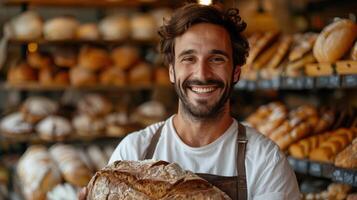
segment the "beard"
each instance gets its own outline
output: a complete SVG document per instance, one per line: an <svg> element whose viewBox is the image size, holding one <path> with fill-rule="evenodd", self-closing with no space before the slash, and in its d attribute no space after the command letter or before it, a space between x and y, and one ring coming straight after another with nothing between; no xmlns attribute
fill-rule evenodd
<svg viewBox="0 0 357 200"><path fill-rule="evenodd" d="M223 114L224 107L229 98L230 98L233 87L233 82L229 85L220 80L216 79L203 80L205 81L197 80L184 80L182 85L180 81L175 80L174 86L180 100L180 103L182 107L184 112L193 118L198 120L203 119L216 119ZM217 86L217 89L223 89L223 92L219 98L215 101L209 104L208 100L198 100L196 101L198 105L194 105L194 104L190 102L186 91L193 85L213 85Z"/></svg>

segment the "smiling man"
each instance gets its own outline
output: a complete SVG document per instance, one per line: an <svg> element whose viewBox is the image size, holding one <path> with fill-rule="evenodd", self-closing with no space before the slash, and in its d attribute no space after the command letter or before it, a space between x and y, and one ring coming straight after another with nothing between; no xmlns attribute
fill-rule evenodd
<svg viewBox="0 0 357 200"><path fill-rule="evenodd" d="M241 67L245 62L249 49L247 40L241 34L247 25L241 20L237 9L231 9L226 12L222 12L211 6L205 6L194 4L189 4L177 10L159 31L161 37L160 49L169 68L170 80L174 85L179 98L178 112L166 120L129 135L123 139L114 152L109 163L119 160L133 160L154 159L177 163L186 170L190 170L205 178L228 194L232 199L249 200L292 200L301 199L296 178L285 157L274 143L253 129L242 125L231 116L229 99L235 83L239 80Z"/></svg>

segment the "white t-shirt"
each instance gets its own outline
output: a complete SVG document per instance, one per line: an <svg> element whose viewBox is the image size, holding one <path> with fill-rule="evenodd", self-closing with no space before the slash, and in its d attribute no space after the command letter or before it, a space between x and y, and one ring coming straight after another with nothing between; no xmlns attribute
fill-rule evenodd
<svg viewBox="0 0 357 200"><path fill-rule="evenodd" d="M162 132L156 147L153 159L158 160L164 160L168 162L176 162L183 168L198 173L205 173L223 176L236 176L236 170L237 134L238 124L235 120L223 135L213 142L203 147L191 147L187 145L180 139L175 130L173 124L173 116L166 120L166 121L154 124L142 130L133 133L124 138L117 147L111 157L109 164L117 160L143 160L152 137L158 128L163 124ZM300 194L295 175L283 153L281 153L277 145L254 129L246 126L246 133L248 141L246 151L246 158L245 162L247 178L248 196L248 200L295 200L300 199Z"/></svg>

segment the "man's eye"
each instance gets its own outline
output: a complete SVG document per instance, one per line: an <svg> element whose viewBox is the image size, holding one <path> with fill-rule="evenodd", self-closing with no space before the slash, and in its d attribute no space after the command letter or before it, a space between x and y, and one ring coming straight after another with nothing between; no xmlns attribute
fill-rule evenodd
<svg viewBox="0 0 357 200"><path fill-rule="evenodd" d="M194 60L194 58L192 57L185 57L180 61L183 62L193 62Z"/></svg>
<svg viewBox="0 0 357 200"><path fill-rule="evenodd" d="M211 60L211 62L216 63L221 63L225 62L226 59L222 57L213 57L209 60Z"/></svg>

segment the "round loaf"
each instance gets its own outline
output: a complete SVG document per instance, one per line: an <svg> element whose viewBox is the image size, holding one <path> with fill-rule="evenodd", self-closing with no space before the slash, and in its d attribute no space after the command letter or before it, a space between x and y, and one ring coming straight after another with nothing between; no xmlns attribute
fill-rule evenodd
<svg viewBox="0 0 357 200"><path fill-rule="evenodd" d="M32 126L32 125L24 120L24 116L23 114L19 112L16 112L6 116L1 120L0 125L1 133L6 136L9 137L11 137L18 138L30 133L31 133L33 127Z"/></svg>
<svg viewBox="0 0 357 200"><path fill-rule="evenodd" d="M37 79L37 75L36 70L35 70L28 65L24 63L19 65L11 67L10 68L8 72L7 79L10 84L15 84L13 85L27 83L31 82L35 82Z"/></svg>
<svg viewBox="0 0 357 200"><path fill-rule="evenodd" d="M42 34L43 24L43 22L41 18L36 12L32 11L27 11L17 16L11 20L10 25L14 33L14 38L27 40L31 40L40 38Z"/></svg>
<svg viewBox="0 0 357 200"><path fill-rule="evenodd" d="M352 21L347 19L343 19L335 22L325 27L322 31L318 37L316 41L313 49L313 53L318 62L327 62L331 63L336 61L340 59L351 47L357 35L357 25Z"/></svg>
<svg viewBox="0 0 357 200"><path fill-rule="evenodd" d="M71 134L72 130L72 128L71 124L66 118L59 116L49 116L41 121L37 126L36 128L39 135L41 139L48 141L62 141Z"/></svg>
<svg viewBox="0 0 357 200"><path fill-rule="evenodd" d="M98 48L95 48L86 46L81 48L78 59L79 67L92 71L96 71L105 67L111 65L111 60L106 50Z"/></svg>
<svg viewBox="0 0 357 200"><path fill-rule="evenodd" d="M114 62L114 66L123 70L126 70L133 66L140 58L139 51L136 47L130 46L122 46L114 49L111 53L111 58L112 58Z"/></svg>
<svg viewBox="0 0 357 200"><path fill-rule="evenodd" d="M45 117L54 114L58 111L59 105L55 102L45 97L37 96L32 96L34 97L30 97L27 99L25 101L22 105L20 110L24 115L26 121L30 123L36 123L43 119Z"/></svg>
<svg viewBox="0 0 357 200"><path fill-rule="evenodd" d="M100 34L97 25L94 23L86 23L88 24L84 24L80 25L76 31L76 37L80 39L89 40L98 40L100 38Z"/></svg>
<svg viewBox="0 0 357 200"><path fill-rule="evenodd" d="M130 23L129 19L126 16L112 15L104 18L99 24L99 30L104 40L121 40L125 39L129 37L131 31L130 28Z"/></svg>
<svg viewBox="0 0 357 200"><path fill-rule="evenodd" d="M97 82L97 78L96 74L89 70L78 67L75 67L71 69L69 73L71 86L72 85L77 87L88 86L92 86L96 84Z"/></svg>
<svg viewBox="0 0 357 200"><path fill-rule="evenodd" d="M69 17L63 16L65 17L59 17L51 19L47 21L46 22L44 26L44 37L49 40L59 40L74 39L76 35L76 31L78 26L79 26L79 22L74 18L73 17Z"/></svg>
<svg viewBox="0 0 357 200"><path fill-rule="evenodd" d="M98 117L107 115L108 114L112 111L113 107L113 106L110 100L103 96L98 94L88 94L82 98L78 103L77 106L79 113L86 114L87 114L94 117L98 116Z"/></svg>
<svg viewBox="0 0 357 200"><path fill-rule="evenodd" d="M88 185L88 193L87 200L93 200L134 199L143 200L158 199L162 200L189 199L201 200L206 199L210 199L221 200L230 199L226 194L206 181L189 171L183 170L180 166L175 163L168 163L164 161L117 161L96 173Z"/></svg>

